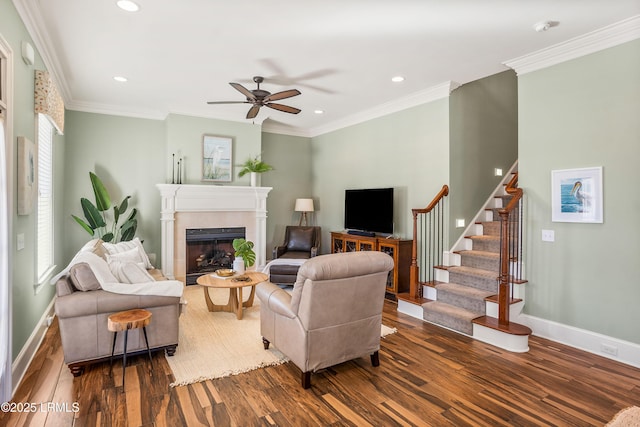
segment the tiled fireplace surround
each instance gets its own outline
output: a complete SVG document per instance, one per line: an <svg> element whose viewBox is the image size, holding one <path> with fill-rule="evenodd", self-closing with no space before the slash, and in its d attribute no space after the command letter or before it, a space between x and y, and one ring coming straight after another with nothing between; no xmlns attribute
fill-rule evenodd
<svg viewBox="0 0 640 427"><path fill-rule="evenodd" d="M163 272L168 278L184 281L186 272L186 246L185 237L187 229L200 228L245 227L246 239L254 242L256 255L256 267L264 266L266 262L266 221L267 215L266 200L271 187L157 184L161 197L161 259Z"/></svg>

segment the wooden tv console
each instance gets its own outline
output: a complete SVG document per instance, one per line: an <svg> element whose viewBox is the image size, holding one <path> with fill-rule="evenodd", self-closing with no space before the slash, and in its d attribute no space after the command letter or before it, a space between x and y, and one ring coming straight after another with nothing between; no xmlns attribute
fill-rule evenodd
<svg viewBox="0 0 640 427"><path fill-rule="evenodd" d="M397 294L409 291L410 269L412 245L412 240L397 239L380 237L376 236L371 237L367 236L354 235L342 232L331 232L331 252L335 253L359 251L382 251L392 256L394 263L394 268L390 273L387 281L386 292L395 298Z"/></svg>

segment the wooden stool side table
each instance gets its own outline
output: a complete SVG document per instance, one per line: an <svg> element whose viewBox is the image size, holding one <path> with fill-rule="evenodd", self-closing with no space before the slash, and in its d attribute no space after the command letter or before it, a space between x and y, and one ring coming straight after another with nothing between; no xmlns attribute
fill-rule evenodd
<svg viewBox="0 0 640 427"><path fill-rule="evenodd" d="M125 376L127 353L127 348L128 330L142 328L151 365L153 368L153 364L146 331L146 326L150 324L152 313L144 309L134 309L112 314L108 318L108 330L114 333L110 363L110 369L112 369L113 357L115 349L116 340L118 332L125 332L124 340L123 359L123 389L125 382Z"/></svg>

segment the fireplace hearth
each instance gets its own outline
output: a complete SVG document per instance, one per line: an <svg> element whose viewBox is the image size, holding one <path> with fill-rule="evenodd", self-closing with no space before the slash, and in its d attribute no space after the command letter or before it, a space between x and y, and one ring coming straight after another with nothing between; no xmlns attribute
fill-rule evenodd
<svg viewBox="0 0 640 427"><path fill-rule="evenodd" d="M186 245L186 276L185 281L188 286L196 283L197 278L204 274L210 273L222 268L231 268L234 260L234 252L232 244L233 240L237 238L245 238L245 227L227 227L225 228L208 228L186 229L185 237Z"/></svg>

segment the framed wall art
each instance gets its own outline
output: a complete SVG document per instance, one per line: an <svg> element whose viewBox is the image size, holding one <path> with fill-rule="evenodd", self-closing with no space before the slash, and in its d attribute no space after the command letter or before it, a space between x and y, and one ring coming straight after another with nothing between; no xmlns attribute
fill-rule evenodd
<svg viewBox="0 0 640 427"><path fill-rule="evenodd" d="M587 168L556 170L552 171L552 222L560 222L603 223L603 200L602 167Z"/></svg>
<svg viewBox="0 0 640 427"><path fill-rule="evenodd" d="M17 203L18 215L28 215L32 213L34 200L36 192L36 148L34 143L27 138L20 136L18 139L18 182Z"/></svg>
<svg viewBox="0 0 640 427"><path fill-rule="evenodd" d="M202 145L202 181L232 182L232 138L228 137L209 135L204 135Z"/></svg>

